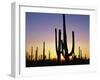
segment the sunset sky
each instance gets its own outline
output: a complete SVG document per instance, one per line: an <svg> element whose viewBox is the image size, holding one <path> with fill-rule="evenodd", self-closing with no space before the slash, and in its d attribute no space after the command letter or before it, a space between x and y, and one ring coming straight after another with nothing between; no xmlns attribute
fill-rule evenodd
<svg viewBox="0 0 100 80"><path fill-rule="evenodd" d="M26 50L30 55L30 50L32 45L33 47L33 53L35 54L36 47L38 47L39 51L38 53L40 56L43 52L43 41L45 41L46 53L47 58L48 58L49 50L51 54L52 59L53 58L56 58L55 41L55 28L60 29L62 30L63 28L63 19L62 14L44 13L38 13L26 12ZM75 33L74 32L75 36L75 54L78 55L79 51L78 53L78 49L79 45L82 50L82 54L83 58L85 55L85 53L88 58L89 58L89 15L81 15L77 14L79 15L73 14L66 14L66 26L68 45L68 49L70 53L72 46L72 29Z"/></svg>

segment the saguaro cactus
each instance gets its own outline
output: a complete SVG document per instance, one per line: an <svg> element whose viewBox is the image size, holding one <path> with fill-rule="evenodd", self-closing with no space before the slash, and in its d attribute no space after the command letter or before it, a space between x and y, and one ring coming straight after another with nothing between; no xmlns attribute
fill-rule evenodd
<svg viewBox="0 0 100 80"><path fill-rule="evenodd" d="M36 49L35 57L35 61L37 61L38 55L38 46Z"/></svg>
<svg viewBox="0 0 100 80"><path fill-rule="evenodd" d="M56 44L56 53L57 53L58 62L60 62L60 56L61 56L61 52L64 58L64 57L66 62L69 62L69 56L72 56L73 53L74 53L74 48L75 48L74 31L72 31L72 49L70 53L68 53L68 46L67 45L66 23L65 23L65 14L63 14L63 40L61 40L61 30L59 29L59 35L58 35L58 38L57 38L57 29L55 28L55 44ZM57 44L57 41L58 41L58 44ZM58 40L57 39L58 39Z"/></svg>
<svg viewBox="0 0 100 80"><path fill-rule="evenodd" d="M61 45L61 30L59 28L59 34L58 38L59 38L57 42L57 29L55 27L55 40L56 50L58 61L59 63L61 59L61 52L62 54ZM57 43L58 41L58 45Z"/></svg>
<svg viewBox="0 0 100 80"><path fill-rule="evenodd" d="M45 42L43 42L43 60L45 60Z"/></svg>
<svg viewBox="0 0 100 80"><path fill-rule="evenodd" d="M82 51L79 46L79 59L82 59Z"/></svg>
<svg viewBox="0 0 100 80"><path fill-rule="evenodd" d="M82 58L82 48L81 50L81 60Z"/></svg>
<svg viewBox="0 0 100 80"><path fill-rule="evenodd" d="M33 53L33 47L31 47L31 61L33 61L33 56L34 58Z"/></svg>
<svg viewBox="0 0 100 80"><path fill-rule="evenodd" d="M49 57L48 57L50 61L50 50L49 52Z"/></svg>

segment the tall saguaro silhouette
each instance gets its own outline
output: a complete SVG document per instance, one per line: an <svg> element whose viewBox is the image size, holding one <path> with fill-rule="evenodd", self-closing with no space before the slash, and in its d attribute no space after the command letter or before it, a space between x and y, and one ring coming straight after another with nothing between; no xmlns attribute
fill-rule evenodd
<svg viewBox="0 0 100 80"><path fill-rule="evenodd" d="M58 38L57 38L57 28L55 28L55 45L56 45L56 53L57 53L57 58L59 63L61 59L61 52L64 58L65 58L66 63L69 63L69 56L72 56L72 54L74 54L74 48L75 48L75 39L74 39L74 31L72 31L72 49L70 53L68 53L68 46L67 46L66 21L65 21L65 14L62 15L63 18L63 39L61 40L61 30L59 29L59 32L58 32L59 34L58 34ZM58 40L57 40L58 39Z"/></svg>

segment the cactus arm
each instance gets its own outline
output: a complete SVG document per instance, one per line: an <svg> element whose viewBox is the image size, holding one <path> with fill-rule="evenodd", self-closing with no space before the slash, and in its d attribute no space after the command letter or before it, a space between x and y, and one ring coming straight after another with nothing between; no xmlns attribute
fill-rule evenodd
<svg viewBox="0 0 100 80"><path fill-rule="evenodd" d="M61 52L62 54L61 47L61 30L59 28L58 35L58 42L57 39L57 29L55 27L55 43L57 56L58 62L60 62L61 58ZM58 43L58 44L57 45L57 43Z"/></svg>
<svg viewBox="0 0 100 80"><path fill-rule="evenodd" d="M74 35L74 31L72 31L72 49L70 53L67 55L70 56L74 53L75 43Z"/></svg>
<svg viewBox="0 0 100 80"><path fill-rule="evenodd" d="M58 44L59 42L58 46L58 50L60 54L61 46L61 30L59 28L59 37Z"/></svg>

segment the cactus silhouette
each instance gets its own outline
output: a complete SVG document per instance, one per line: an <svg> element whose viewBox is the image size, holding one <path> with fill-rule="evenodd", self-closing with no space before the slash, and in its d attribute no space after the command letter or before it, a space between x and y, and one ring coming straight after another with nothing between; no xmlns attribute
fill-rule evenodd
<svg viewBox="0 0 100 80"><path fill-rule="evenodd" d="M38 55L38 46L36 49L35 57L35 61L37 61Z"/></svg>
<svg viewBox="0 0 100 80"><path fill-rule="evenodd" d="M50 50L49 52L49 57L48 57L50 61Z"/></svg>
<svg viewBox="0 0 100 80"><path fill-rule="evenodd" d="M58 34L58 38L57 38L57 28L55 28L55 45L56 45L56 53L57 53L57 58L59 63L61 61L61 52L63 56L64 57L67 64L69 62L69 56L72 56L72 54L74 54L74 48L75 48L74 31L72 31L72 49L70 53L68 53L68 46L67 45L66 23L65 23L65 14L62 15L63 16L63 40L61 40L61 30L59 29L59 32L58 32L59 34ZM57 40L58 39L58 40Z"/></svg>
<svg viewBox="0 0 100 80"><path fill-rule="evenodd" d="M85 55L85 60L87 60L86 53Z"/></svg>
<svg viewBox="0 0 100 80"><path fill-rule="evenodd" d="M45 60L45 42L43 42L43 60Z"/></svg>
<svg viewBox="0 0 100 80"><path fill-rule="evenodd" d="M79 59L82 59L82 51L80 47L79 48Z"/></svg>
<svg viewBox="0 0 100 80"><path fill-rule="evenodd" d="M81 60L82 58L82 48L81 50Z"/></svg>
<svg viewBox="0 0 100 80"><path fill-rule="evenodd" d="M33 61L33 47L31 47L31 61Z"/></svg>
<svg viewBox="0 0 100 80"><path fill-rule="evenodd" d="M57 42L57 29L55 27L55 38L56 50L58 61L59 63L61 59L61 55L62 51L61 48L62 50L61 45L61 30L59 28L59 34L58 38L59 38ZM57 43L58 41L58 45Z"/></svg>

